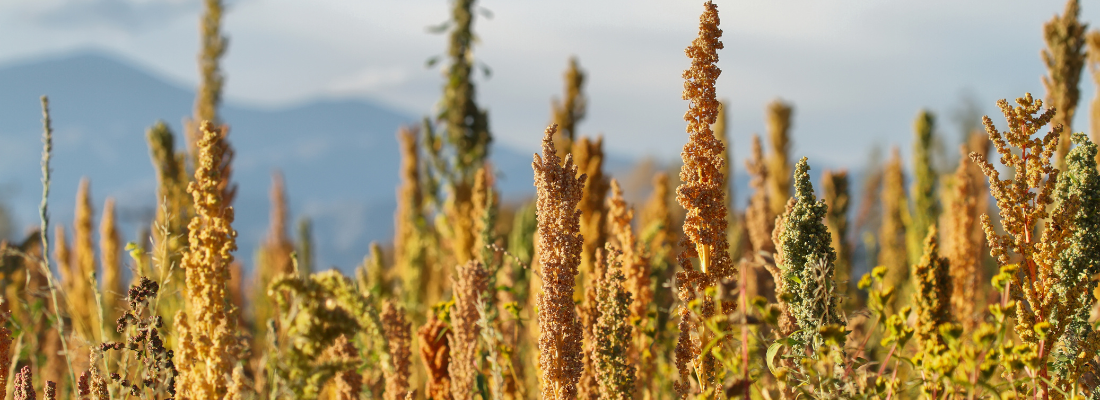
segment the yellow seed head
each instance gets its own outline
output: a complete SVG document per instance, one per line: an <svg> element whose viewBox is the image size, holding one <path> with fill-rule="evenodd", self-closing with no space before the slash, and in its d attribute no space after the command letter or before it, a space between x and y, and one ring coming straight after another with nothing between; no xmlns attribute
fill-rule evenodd
<svg viewBox="0 0 1100 400"><path fill-rule="evenodd" d="M563 164L552 143L557 126L552 125L546 129L543 141L543 156L535 155L533 165L538 196L537 205L538 234L541 241L539 255L544 292L537 295L539 335L539 362L543 376L542 399L571 399L577 396L577 385L583 369L581 346L582 331L573 300L575 279L578 272L584 240L580 232L580 212L578 208L587 176L579 173L571 155L567 155Z"/></svg>
<svg viewBox="0 0 1100 400"><path fill-rule="evenodd" d="M188 188L193 198L196 213L189 225L189 250L183 255L182 265L186 275L186 294L189 314L181 311L176 318L180 338L178 354L179 377L176 385L179 398L197 398L222 399L230 392L230 379L239 349L236 336L236 319L231 317L229 286L231 265L234 259L232 252L236 251L236 232L231 225L234 219L234 210L222 199L222 189L226 177L220 167L223 154L218 151L225 148L219 144L224 138L209 121L202 124L203 138L198 142L200 163Z"/></svg>

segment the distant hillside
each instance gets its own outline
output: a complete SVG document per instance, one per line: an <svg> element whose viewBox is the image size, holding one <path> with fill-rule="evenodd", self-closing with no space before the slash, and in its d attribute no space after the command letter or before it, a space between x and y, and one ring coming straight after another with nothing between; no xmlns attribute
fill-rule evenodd
<svg viewBox="0 0 1100 400"><path fill-rule="evenodd" d="M135 241L139 227L152 218L155 201L155 178L144 137L146 129L159 119L165 120L179 137L181 121L192 110L193 90L176 85L114 56L96 52L85 52L0 66L0 199L13 211L18 236L26 226L36 225L40 191L41 115L38 96L49 95L54 128L53 184L50 198L52 223L71 225L76 187L81 176L90 177L97 214L107 196L117 198L126 241ZM337 265L346 269L361 261L371 241L388 241L392 231L399 156L394 134L401 124L418 122L420 117L361 99L315 101L290 107L263 109L228 102L221 113L231 128L230 140L237 152L232 179L241 185L237 201L238 258L249 264L267 226L270 174L277 168L285 173L293 218L307 216L313 219L317 262L321 268ZM499 146L493 148L494 165L507 173L500 183L506 197L519 198L532 194L530 155L538 146L533 143L531 151L519 152Z"/></svg>

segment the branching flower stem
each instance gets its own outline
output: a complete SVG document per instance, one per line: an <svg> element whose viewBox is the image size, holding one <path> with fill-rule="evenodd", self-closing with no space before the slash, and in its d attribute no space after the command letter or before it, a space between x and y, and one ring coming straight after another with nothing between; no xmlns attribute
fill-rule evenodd
<svg viewBox="0 0 1100 400"><path fill-rule="evenodd" d="M68 343L65 338L64 329L65 328L59 305L56 281L50 268L48 258L49 251L48 228L49 219L48 214L48 198L50 186L50 169L49 164L52 147L52 130L49 112L49 102L47 96L42 96L41 100L43 115L43 151L41 164L42 168L42 174L43 192L40 207L40 237L42 245L42 256L40 260L40 267L47 280L55 315L55 322L68 368L71 387L76 387L77 381L73 367L72 356L68 349Z"/></svg>

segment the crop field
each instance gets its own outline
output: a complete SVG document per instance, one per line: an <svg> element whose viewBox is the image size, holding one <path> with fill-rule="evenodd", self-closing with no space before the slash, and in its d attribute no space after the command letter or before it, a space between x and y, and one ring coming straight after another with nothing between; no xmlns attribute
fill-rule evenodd
<svg viewBox="0 0 1100 400"><path fill-rule="evenodd" d="M533 196L518 202L501 200L488 111L478 101L475 21L483 16L474 0L450 0L449 21L437 27L447 51L431 62L444 72L438 106L420 123L396 131L400 154L393 237L362 249L362 264L344 270L319 267L307 222L292 236L287 191L279 174L271 183L269 228L258 250L238 241L233 121L221 113L225 79L221 62L227 51L222 0L204 0L200 22L199 84L192 113L179 132L158 121L145 134L156 185L156 209L138 241L123 243L115 199L94 210L89 179L80 181L73 221L50 219L54 130L49 97L43 95L41 171L42 196L36 228L20 239L0 242L0 395L5 399L580 399L1100 399L1100 171L1100 98L1082 99L1082 86L1100 86L1100 31L1081 20L1080 0L1072 0L1042 27L1045 93L1004 93L993 114L975 120L960 148L946 151L936 133L942 117L917 109L909 163L896 147L878 166L855 173L840 168L813 172L815 161L792 152L793 103L777 100L766 105L766 134L751 136L747 160L733 158L727 103L716 96L724 47L720 8L709 0L699 8L698 33L681 55L684 108L666 111L684 118L681 159L673 165L628 168L651 183L637 194L607 167L616 143L578 132L588 106L586 73L577 57L570 60L540 141L532 140ZM736 207L734 164L748 176L748 206ZM1072 126L1079 114L1092 126Z"/></svg>

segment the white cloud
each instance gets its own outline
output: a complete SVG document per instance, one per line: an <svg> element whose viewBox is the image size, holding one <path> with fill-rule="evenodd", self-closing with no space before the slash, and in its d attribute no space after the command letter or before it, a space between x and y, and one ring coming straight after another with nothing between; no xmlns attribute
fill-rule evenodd
<svg viewBox="0 0 1100 400"><path fill-rule="evenodd" d="M389 67L368 67L349 75L339 76L335 77L326 87L326 91L330 93L340 95L368 93L383 87L391 87L404 83L409 79L410 73L406 70L397 66L391 66Z"/></svg>
<svg viewBox="0 0 1100 400"><path fill-rule="evenodd" d="M1062 9L1063 1L952 1L898 2L855 0L719 1L726 48L721 51L719 96L730 99L735 154L743 158L749 133L763 131L763 110L768 101L779 96L796 103L795 152L827 163L847 163L855 155L861 158L872 142L909 146L911 120L921 106L943 113L944 130L949 132L947 113L965 87L990 109L994 99L1016 97L1029 90L1041 96L1041 24ZM481 40L474 54L493 69L493 78L478 81L480 103L489 109L497 142L533 150L548 118L549 99L562 92L561 74L570 55L577 55L588 73L589 117L581 126L582 133L604 133L613 152L676 157L684 140L680 74L688 63L682 52L696 33L700 3L659 0L556 1L483 0L480 4L493 12L493 19L479 19L476 28ZM284 104L324 96L366 95L415 113L427 114L436 101L443 82L438 70L424 68L425 59L443 53L446 37L426 33L424 28L448 19L449 1L252 0L233 4L225 22L231 45L225 64L229 99L268 104ZM194 55L197 50L197 8L177 0L22 0L0 4L0 61L88 46L104 47L134 58L183 82L195 83ZM116 29L106 22L55 25L33 17L72 6L129 9L107 21L130 19L161 21L135 30ZM1100 26L1100 7L1085 3L1083 18ZM1083 101L1091 100L1093 89L1089 78L1082 79ZM1085 126L1085 113L1079 113L1077 126Z"/></svg>
<svg viewBox="0 0 1100 400"><path fill-rule="evenodd" d="M46 2L46 4L54 3L54 7L44 7L40 4L37 12L31 12L43 25L56 29L81 31L91 29L105 28L128 32L141 33L155 28L164 23L189 14L198 9L198 3L179 0L75 0L60 2L55 0Z"/></svg>

